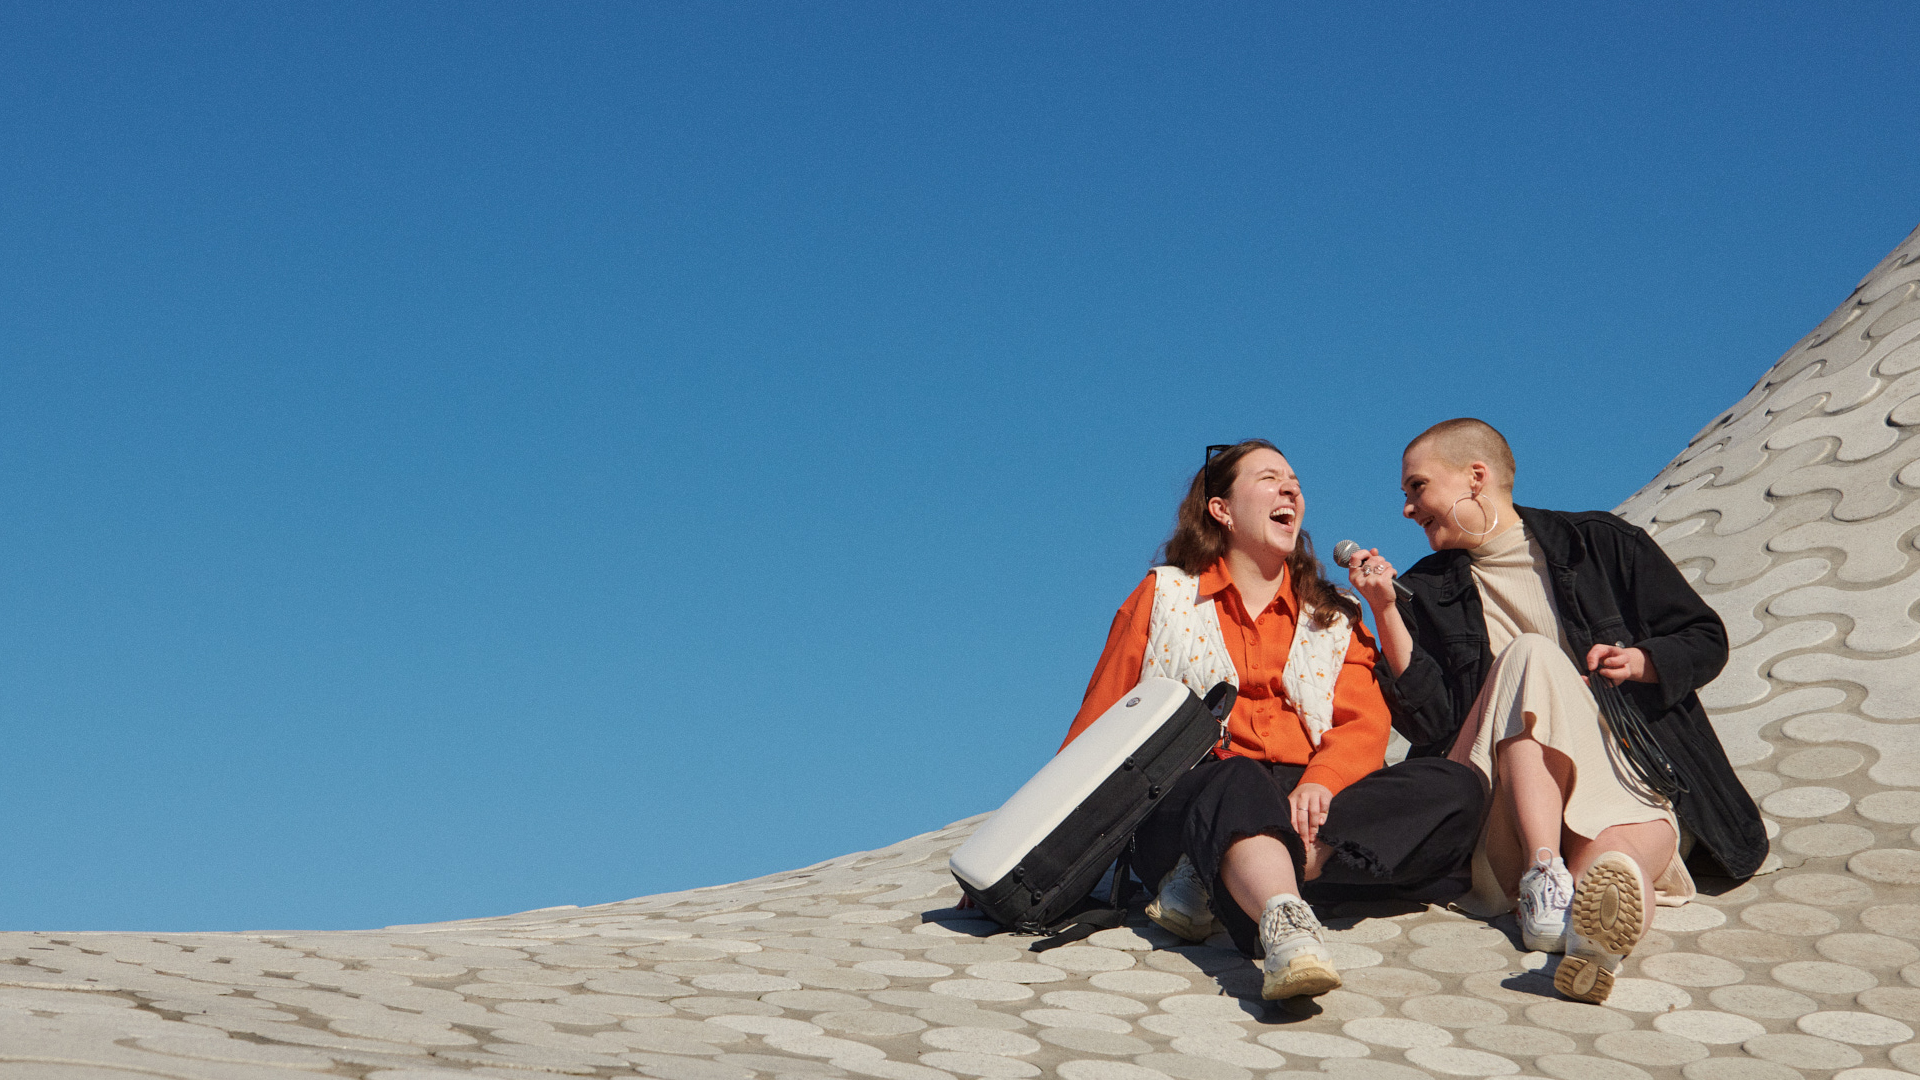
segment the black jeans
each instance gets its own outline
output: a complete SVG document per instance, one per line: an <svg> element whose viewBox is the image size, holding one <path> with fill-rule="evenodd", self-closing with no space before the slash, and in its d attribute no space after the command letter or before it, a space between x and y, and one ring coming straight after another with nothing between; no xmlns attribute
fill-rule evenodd
<svg viewBox="0 0 1920 1080"><path fill-rule="evenodd" d="M1485 797L1478 774L1470 767L1437 757L1422 757L1377 770L1341 791L1333 800L1318 839L1334 850L1320 878L1303 886L1308 899L1365 896L1422 898L1467 864L1478 839ZM1245 837L1264 834L1279 838L1291 854L1297 876L1304 873L1305 847L1292 826L1287 798L1304 772L1304 767L1234 757L1205 760L1185 775L1136 832L1135 866L1151 892L1184 853L1210 888L1213 910L1244 954L1255 955L1258 942L1257 922L1240 909L1218 878L1221 861L1230 844Z"/></svg>

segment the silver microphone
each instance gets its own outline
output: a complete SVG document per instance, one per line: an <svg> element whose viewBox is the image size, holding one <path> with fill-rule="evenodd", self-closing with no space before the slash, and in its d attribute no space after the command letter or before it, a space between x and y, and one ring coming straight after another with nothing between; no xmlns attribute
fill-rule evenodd
<svg viewBox="0 0 1920 1080"><path fill-rule="evenodd" d="M1336 564L1343 568L1347 568L1355 555L1362 550L1357 543L1349 539L1344 539L1336 543L1333 552L1333 557ZM1396 594L1400 599L1413 600L1414 593L1395 576L1393 583Z"/></svg>

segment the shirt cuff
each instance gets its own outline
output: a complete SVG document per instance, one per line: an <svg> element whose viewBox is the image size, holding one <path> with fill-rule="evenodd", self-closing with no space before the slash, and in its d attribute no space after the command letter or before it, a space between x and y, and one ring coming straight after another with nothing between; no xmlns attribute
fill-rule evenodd
<svg viewBox="0 0 1920 1080"><path fill-rule="evenodd" d="M1335 797L1351 783L1339 770L1330 765L1309 763L1299 780L1299 784L1317 783L1327 788Z"/></svg>

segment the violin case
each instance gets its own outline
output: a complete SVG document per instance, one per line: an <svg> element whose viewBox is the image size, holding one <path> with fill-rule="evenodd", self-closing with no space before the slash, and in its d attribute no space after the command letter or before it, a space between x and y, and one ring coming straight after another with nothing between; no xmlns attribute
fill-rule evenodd
<svg viewBox="0 0 1920 1080"><path fill-rule="evenodd" d="M1128 847L1135 829L1180 778L1222 741L1236 693L1230 683L1217 683L1203 700L1178 680L1147 677L1084 730L975 830L950 858L950 870L975 905L1000 924L1025 933L1057 933L1074 923L1085 923L1092 890ZM1107 925L1120 925L1126 865L1117 867Z"/></svg>

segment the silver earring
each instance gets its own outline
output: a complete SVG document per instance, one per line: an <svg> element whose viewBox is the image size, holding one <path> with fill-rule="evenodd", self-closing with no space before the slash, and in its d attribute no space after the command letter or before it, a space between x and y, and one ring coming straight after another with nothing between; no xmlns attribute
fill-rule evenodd
<svg viewBox="0 0 1920 1080"><path fill-rule="evenodd" d="M1450 516L1457 529L1465 534L1480 540L1491 534L1497 527L1499 522L1498 513L1496 509L1486 530L1478 532L1466 529L1460 522L1457 516L1458 502L1473 499L1479 507L1479 494L1476 490L1470 492L1456 499L1450 508ZM1483 516L1485 512L1483 507Z"/></svg>

